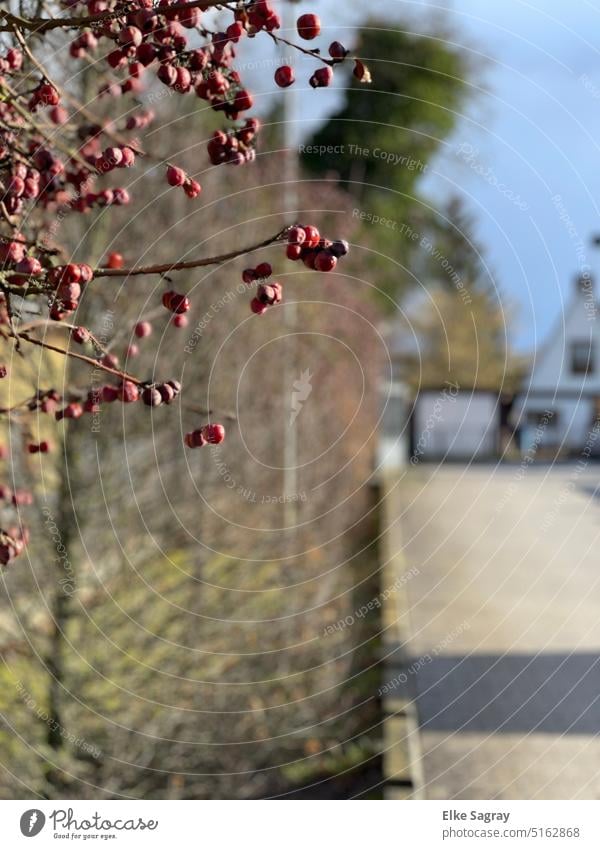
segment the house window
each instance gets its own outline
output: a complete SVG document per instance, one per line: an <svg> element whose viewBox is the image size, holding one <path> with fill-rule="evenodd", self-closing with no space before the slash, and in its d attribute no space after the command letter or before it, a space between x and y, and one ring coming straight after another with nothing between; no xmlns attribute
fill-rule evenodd
<svg viewBox="0 0 600 849"><path fill-rule="evenodd" d="M533 427L545 427L557 424L557 414L555 411L541 410L530 410L527 414L527 424Z"/></svg>
<svg viewBox="0 0 600 849"><path fill-rule="evenodd" d="M588 341L577 341L572 343L571 348L571 370L573 374L590 374L594 372L595 365L594 348L593 344Z"/></svg>

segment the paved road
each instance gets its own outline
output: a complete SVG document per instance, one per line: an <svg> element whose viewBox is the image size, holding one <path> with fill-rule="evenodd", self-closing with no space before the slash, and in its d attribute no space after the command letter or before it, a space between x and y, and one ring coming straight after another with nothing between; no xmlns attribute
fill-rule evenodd
<svg viewBox="0 0 600 849"><path fill-rule="evenodd" d="M399 690L416 696L421 729L422 763L427 798L600 798L600 465L546 467L422 466L410 471L396 489L394 511L400 518L394 542L404 546L407 570L415 571L409 579L410 637L402 663L392 670Z"/></svg>

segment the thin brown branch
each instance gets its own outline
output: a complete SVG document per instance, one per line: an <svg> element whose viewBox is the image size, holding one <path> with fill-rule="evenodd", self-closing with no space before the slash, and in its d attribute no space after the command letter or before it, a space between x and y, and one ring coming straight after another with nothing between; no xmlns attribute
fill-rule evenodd
<svg viewBox="0 0 600 849"><path fill-rule="evenodd" d="M19 326L18 331L22 334L39 328L60 330L61 329L72 331L78 329L79 326L65 322L57 321L53 321L49 319L38 319ZM94 346L94 347L104 355L108 354L109 350L97 339L97 337L88 330L89 336L89 340Z"/></svg>
<svg viewBox="0 0 600 849"><path fill-rule="evenodd" d="M325 58L318 49L309 49L291 41L270 31L266 31L276 44L284 44L331 67L340 64L340 60Z"/></svg>
<svg viewBox="0 0 600 849"><path fill-rule="evenodd" d="M199 415L206 416L212 416L217 414L215 410L195 405L183 404L184 409ZM218 412L219 418L231 421L237 421L237 418L233 412L228 411Z"/></svg>
<svg viewBox="0 0 600 849"><path fill-rule="evenodd" d="M5 25L0 26L0 32L13 31L17 28L37 34L60 28L84 28L96 24L122 17L132 10L130 6L123 4L115 10L100 13L96 15L86 16L76 16L60 18L27 17L16 15L4 10L0 10L0 20L5 20ZM189 2L182 2L169 6L169 13L195 7L202 9L219 8L225 4L216 0L189 0Z"/></svg>
<svg viewBox="0 0 600 849"><path fill-rule="evenodd" d="M34 345L84 362L96 369L97 368L123 380L129 381L139 386L145 386L147 382L120 370L108 366L100 361L88 356L69 350L64 349L52 344L37 339L31 336L27 333L21 332L19 335L19 339Z"/></svg>
<svg viewBox="0 0 600 849"><path fill-rule="evenodd" d="M269 246L283 240L286 236L290 227L286 226L275 235L257 244L216 256L193 260L136 267L127 269L119 269L99 268L94 271L94 278L109 277L126 277L140 275L163 274L172 271L191 269L200 267L220 264Z"/></svg>

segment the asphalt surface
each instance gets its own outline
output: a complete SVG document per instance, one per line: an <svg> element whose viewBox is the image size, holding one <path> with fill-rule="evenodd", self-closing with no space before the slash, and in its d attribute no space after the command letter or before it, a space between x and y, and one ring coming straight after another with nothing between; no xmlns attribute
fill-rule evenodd
<svg viewBox="0 0 600 849"><path fill-rule="evenodd" d="M425 794L426 798L587 798L600 798L600 465L584 463L552 466L417 466L401 478L394 492L396 523L390 530L395 545L403 549L407 567L410 638L391 660L389 676L399 693L417 700Z"/></svg>

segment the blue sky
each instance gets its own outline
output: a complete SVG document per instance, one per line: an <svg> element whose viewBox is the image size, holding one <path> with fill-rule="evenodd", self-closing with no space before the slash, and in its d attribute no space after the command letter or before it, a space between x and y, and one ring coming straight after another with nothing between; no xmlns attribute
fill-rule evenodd
<svg viewBox="0 0 600 849"><path fill-rule="evenodd" d="M438 16L444 16L458 45L471 53L481 67L473 81L478 91L466 114L460 116L454 137L448 141L422 186L434 203L452 191L464 196L477 221L477 234L482 242L503 302L514 307L513 341L519 349L529 349L544 340L571 293L574 275L588 264L597 275L600 287L600 249L591 247L589 234L600 231L600 4L580 0L446 0L381 0L376 4L352 3L341 0L314 0L293 5L293 16L308 10L318 11L328 24L327 39L351 40L351 31L364 20L364 8L377 9L377 16L419 32L429 32ZM305 130L336 107L341 92L320 90L310 101L310 114L300 106L300 121ZM470 157L457 155L461 145L469 145Z"/></svg>
<svg viewBox="0 0 600 849"><path fill-rule="evenodd" d="M588 264L600 275L600 252L590 245L589 235L600 230L600 7L580 0L570 2L506 0L482 3L471 0L457 0L447 8L457 36L464 38L484 54L483 90L465 117L459 123L452 151L441 157L427 188L433 197L454 179L477 215L478 227L504 298L516 304L515 344L528 349L546 337L571 292L573 275ZM472 144L485 177L455 155L456 145Z"/></svg>

